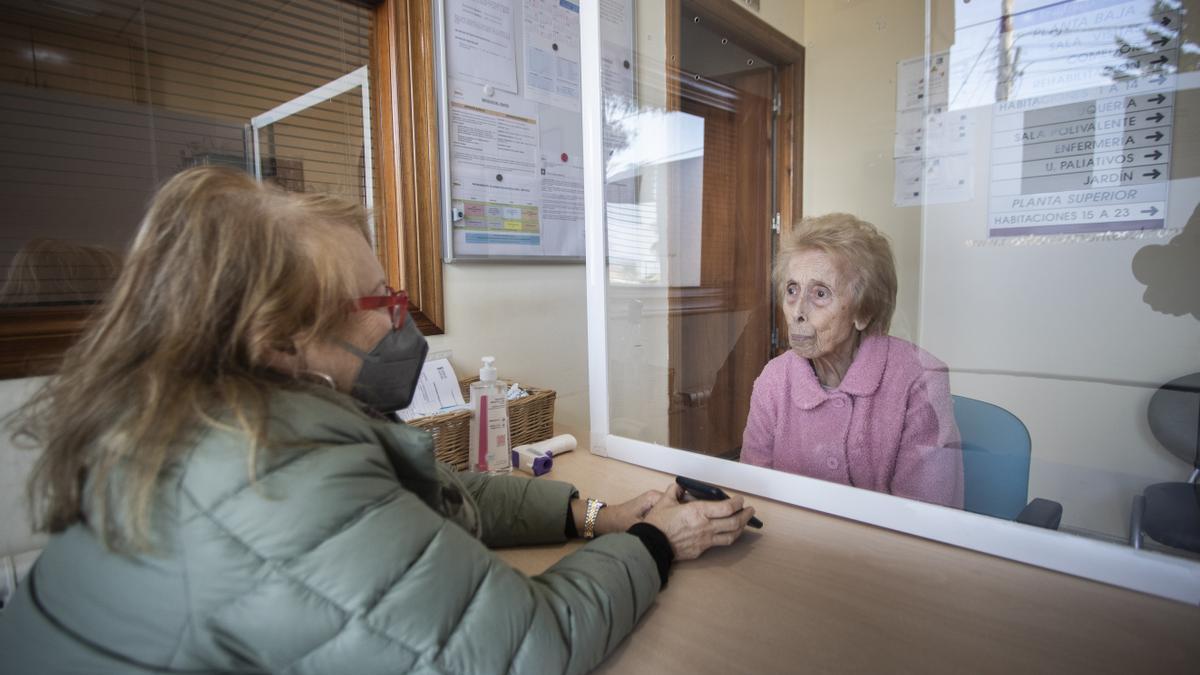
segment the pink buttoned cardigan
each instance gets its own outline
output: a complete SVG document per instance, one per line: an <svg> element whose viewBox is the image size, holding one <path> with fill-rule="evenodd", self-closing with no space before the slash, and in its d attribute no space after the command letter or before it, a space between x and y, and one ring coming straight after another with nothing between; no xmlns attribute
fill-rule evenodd
<svg viewBox="0 0 1200 675"><path fill-rule="evenodd" d="M827 390L821 386L809 361L790 351L770 361L755 382L740 456L742 462L959 508L963 505L963 474L961 444L953 413L946 365L928 353L905 340L887 336L871 336L864 338L840 386Z"/></svg>

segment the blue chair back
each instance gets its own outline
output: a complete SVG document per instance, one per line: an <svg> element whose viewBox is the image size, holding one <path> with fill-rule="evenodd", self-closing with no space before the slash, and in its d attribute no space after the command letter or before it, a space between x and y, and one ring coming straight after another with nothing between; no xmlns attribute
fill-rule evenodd
<svg viewBox="0 0 1200 675"><path fill-rule="evenodd" d="M1031 445L1031 439L1026 427L1020 419L1002 407L975 399L954 395L953 399L956 423L962 438L964 471L964 506L967 511L1013 520L1027 504Z"/></svg>

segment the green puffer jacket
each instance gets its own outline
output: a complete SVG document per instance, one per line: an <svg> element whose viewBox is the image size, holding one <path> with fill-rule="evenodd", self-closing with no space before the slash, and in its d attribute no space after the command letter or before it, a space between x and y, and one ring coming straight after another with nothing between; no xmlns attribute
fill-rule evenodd
<svg viewBox="0 0 1200 675"><path fill-rule="evenodd" d="M0 671L7 673L278 672L301 673L583 673L594 667L621 642L652 603L661 585L654 561L638 537L622 533L597 538L537 577L526 577L493 555L486 547L562 541L571 486L560 482L454 473L433 460L431 436L414 428L366 419L357 412L311 394L290 392L278 394L272 405L272 445L253 484L248 480L245 436L232 432L209 430L166 479L155 515L155 553L130 557L107 552L86 525L77 524L52 539L10 607L0 613Z"/></svg>

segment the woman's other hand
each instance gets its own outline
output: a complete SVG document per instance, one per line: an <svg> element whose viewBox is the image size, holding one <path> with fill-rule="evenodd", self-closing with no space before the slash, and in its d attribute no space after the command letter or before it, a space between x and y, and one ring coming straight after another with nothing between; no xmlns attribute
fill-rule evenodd
<svg viewBox="0 0 1200 675"><path fill-rule="evenodd" d="M737 541L754 512L753 507L744 507L743 500L740 496L721 501L703 501L679 502L683 489L672 483L642 519L661 530L670 541L676 560L687 560L694 559L713 546L725 546Z"/></svg>

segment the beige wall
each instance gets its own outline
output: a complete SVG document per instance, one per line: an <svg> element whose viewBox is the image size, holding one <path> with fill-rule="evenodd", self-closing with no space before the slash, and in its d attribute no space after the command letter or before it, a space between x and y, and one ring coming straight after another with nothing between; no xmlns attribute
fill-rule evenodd
<svg viewBox="0 0 1200 675"><path fill-rule="evenodd" d="M761 0L757 16L798 43L804 44L806 5L811 4L805 0ZM756 13L747 9L745 3L739 0L729 0L752 14Z"/></svg>
<svg viewBox="0 0 1200 675"><path fill-rule="evenodd" d="M476 264L457 263L443 265L445 294L446 334L429 338L430 352L453 350L452 361L459 378L477 375L481 356L494 355L500 379L516 381L557 391L555 418L556 433L573 433L582 443L587 439L588 423L586 305L583 264Z"/></svg>
<svg viewBox="0 0 1200 675"><path fill-rule="evenodd" d="M862 0L855 2L812 1L804 4L804 44L806 48L806 73L804 143L804 216L845 210L877 225L891 237L896 257L900 289L896 314L892 323L892 334L909 339L916 338L919 306L921 215L918 207L899 208L893 207L893 137L895 126L895 77L897 61L922 55L924 48L923 3L919 0Z"/></svg>

